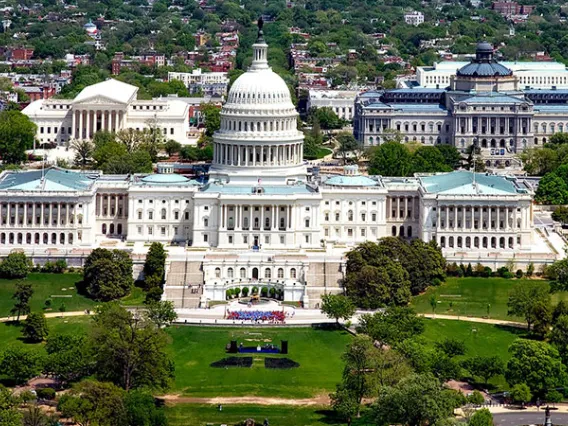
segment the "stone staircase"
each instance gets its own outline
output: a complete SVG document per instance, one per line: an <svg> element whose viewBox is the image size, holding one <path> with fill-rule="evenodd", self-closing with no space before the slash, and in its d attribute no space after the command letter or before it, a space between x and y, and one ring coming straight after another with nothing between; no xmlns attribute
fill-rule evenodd
<svg viewBox="0 0 568 426"><path fill-rule="evenodd" d="M200 301L203 294L203 278L198 266L193 263L185 261L170 261L166 263L166 283L164 289L164 299L174 302L175 308L195 308L199 307Z"/></svg>

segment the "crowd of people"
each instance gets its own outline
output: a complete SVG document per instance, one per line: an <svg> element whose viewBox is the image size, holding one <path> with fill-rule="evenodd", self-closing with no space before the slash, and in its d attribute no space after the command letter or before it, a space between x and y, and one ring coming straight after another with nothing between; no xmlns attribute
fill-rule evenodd
<svg viewBox="0 0 568 426"><path fill-rule="evenodd" d="M282 311L227 311L227 319L231 320L235 320L250 321L254 323L260 322L279 323L284 323L286 318L286 313Z"/></svg>

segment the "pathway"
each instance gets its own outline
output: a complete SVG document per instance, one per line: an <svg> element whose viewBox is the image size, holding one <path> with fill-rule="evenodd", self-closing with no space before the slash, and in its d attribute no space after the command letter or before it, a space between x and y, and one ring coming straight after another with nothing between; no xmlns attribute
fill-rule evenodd
<svg viewBox="0 0 568 426"><path fill-rule="evenodd" d="M295 399L267 397L250 396L236 397L186 397L178 395L166 395L156 397L162 399L169 405L182 404L212 404L216 405L220 404L227 405L256 404L254 405L283 405L306 406L321 406L330 404L330 399L328 395L321 395L313 398Z"/></svg>
<svg viewBox="0 0 568 426"><path fill-rule="evenodd" d="M93 311L89 311L89 314L85 311L72 311L70 312L54 312L46 313L45 316L47 318L54 318L71 317L78 316L93 315ZM7 317L0 317L0 323L7 322L16 321L17 316L11 316ZM28 315L20 315L20 322L26 319Z"/></svg>
<svg viewBox="0 0 568 426"><path fill-rule="evenodd" d="M455 320L479 323L498 325L521 328L526 328L526 324L521 322L484 318L464 316L460 316L439 314L417 314L426 318L437 319L451 320Z"/></svg>

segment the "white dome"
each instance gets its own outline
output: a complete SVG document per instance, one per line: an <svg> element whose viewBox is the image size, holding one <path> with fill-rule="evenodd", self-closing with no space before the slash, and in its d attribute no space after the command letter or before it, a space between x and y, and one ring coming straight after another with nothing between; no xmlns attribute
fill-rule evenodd
<svg viewBox="0 0 568 426"><path fill-rule="evenodd" d="M276 104L285 104L286 107L293 108L289 88L283 79L269 68L258 70L249 70L236 79L229 92L227 102L229 104L252 104L256 106L262 105L273 106Z"/></svg>

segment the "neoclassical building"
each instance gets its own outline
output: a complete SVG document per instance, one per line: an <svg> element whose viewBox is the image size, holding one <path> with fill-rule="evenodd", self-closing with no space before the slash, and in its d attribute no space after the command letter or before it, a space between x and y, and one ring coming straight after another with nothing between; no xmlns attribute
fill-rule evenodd
<svg viewBox="0 0 568 426"><path fill-rule="evenodd" d="M548 89L541 89L538 84L525 84L523 78L516 75L517 66L510 68L494 59L492 46L487 43L478 43L476 57L470 63L464 64L449 76L444 77L444 83L433 87L420 87L361 93L355 101L354 135L364 147L378 146L395 131L401 132L405 141L415 141L426 145L451 144L463 152L471 145L478 146L488 166L511 166L520 165L515 155L528 148L542 146L554 133L568 131L568 89L559 83L557 87L553 82ZM554 77L554 81L559 78L565 82L568 74L564 72L562 77Z"/></svg>
<svg viewBox="0 0 568 426"><path fill-rule="evenodd" d="M164 296L179 308L205 306L209 301L224 300L228 288L260 285L282 289L286 300L303 302L305 306L318 307L323 293L339 293L345 270L345 253L359 243L389 236L438 242L449 261L500 266L513 259L521 269L531 262L537 265L555 260L558 254L549 249L544 236L535 232L532 215L532 188L529 182L511 177L461 171L402 178L360 175L356 166L347 166L342 175L324 176L308 173L303 156L303 138L296 125L297 116L285 82L268 67L267 46L261 32L253 48L254 58L250 69L235 81L221 112L221 128L214 136L215 154L207 182L199 182L174 173L173 168L160 165L160 173L147 175L104 175L98 172L84 173L53 168L43 171L4 171L0 176L0 256L19 248L42 260L51 249L63 255L100 246L111 246L142 253L151 242L158 241L167 245L169 252Z"/></svg>
<svg viewBox="0 0 568 426"><path fill-rule="evenodd" d="M73 100L59 99L38 100L31 103L23 111L37 126L37 140L41 143L53 143L64 145L74 139L91 139L97 131L104 130L116 132L123 129L143 130L152 127L160 129L166 139L173 139L181 143L188 143L189 121L189 104L170 98L149 100L137 100L138 87L127 84L113 79L109 80L86 87Z"/></svg>

